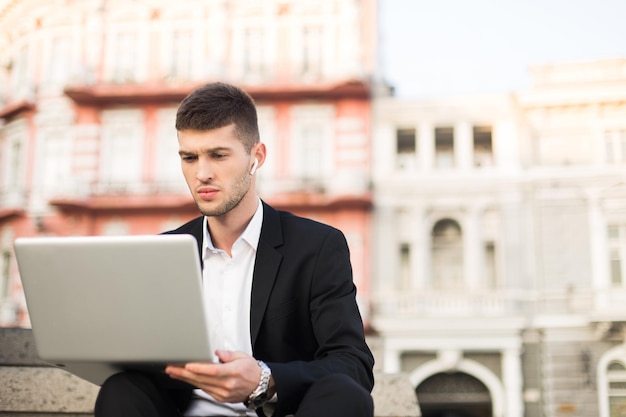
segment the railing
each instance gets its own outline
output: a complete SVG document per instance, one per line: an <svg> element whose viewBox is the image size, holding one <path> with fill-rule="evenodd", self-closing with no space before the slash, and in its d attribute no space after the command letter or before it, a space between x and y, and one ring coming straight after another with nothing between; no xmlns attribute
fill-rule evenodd
<svg viewBox="0 0 626 417"><path fill-rule="evenodd" d="M12 187L10 188L0 188L0 208L24 208L28 197L28 191L20 187Z"/></svg>
<svg viewBox="0 0 626 417"><path fill-rule="evenodd" d="M130 194L135 195L140 194L144 195L155 194L166 194L175 193L188 194L188 189L183 181L156 181L152 182L99 182L86 187L88 195L119 195Z"/></svg>
<svg viewBox="0 0 626 417"><path fill-rule="evenodd" d="M372 311L374 315L383 316L410 317L441 317L476 316L481 317L500 316L580 314L601 316L608 313L620 313L626 317L626 289L586 290L565 289L561 290L533 291L529 290L493 290L458 292L435 291L431 290L415 291L382 291L372 297Z"/></svg>
<svg viewBox="0 0 626 417"><path fill-rule="evenodd" d="M188 194L188 190L183 180L179 181L126 182L106 182L75 184L69 183L56 185L54 188L48 187L41 187L35 186L31 188L20 187L0 189L0 207L18 207L23 208L27 206L28 200L34 197L39 199L44 198L70 197L75 198L79 198L96 195L119 195L130 194L134 195L167 194Z"/></svg>
<svg viewBox="0 0 626 417"><path fill-rule="evenodd" d="M450 292L426 290L427 291L395 292L383 292L375 295L372 301L373 313L377 315L426 316L455 316L470 315L489 316L516 313L522 312L529 301L529 297L526 293L492 292Z"/></svg>
<svg viewBox="0 0 626 417"><path fill-rule="evenodd" d="M260 181L257 186L261 192L268 195L286 193L307 193L331 195L344 194L350 194L357 195L369 192L370 188L369 177L357 174L353 176L344 178L340 177L322 176L312 177L273 177L264 173L260 173Z"/></svg>

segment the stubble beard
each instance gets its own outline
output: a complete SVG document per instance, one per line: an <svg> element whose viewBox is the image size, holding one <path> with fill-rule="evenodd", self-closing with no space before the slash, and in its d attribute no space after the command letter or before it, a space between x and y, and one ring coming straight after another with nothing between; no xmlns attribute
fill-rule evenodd
<svg viewBox="0 0 626 417"><path fill-rule="evenodd" d="M233 184L231 193L222 203L211 209L201 207L200 201L196 198L196 204L200 212L205 216L213 216L215 217L225 215L239 205L246 195L250 187L251 177L247 171Z"/></svg>

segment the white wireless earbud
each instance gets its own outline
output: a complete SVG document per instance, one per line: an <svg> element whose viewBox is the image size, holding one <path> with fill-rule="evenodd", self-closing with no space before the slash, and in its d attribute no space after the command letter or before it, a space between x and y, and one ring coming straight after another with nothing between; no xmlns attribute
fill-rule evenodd
<svg viewBox="0 0 626 417"><path fill-rule="evenodd" d="M250 171L250 175L254 175L256 171L258 164L258 159L255 159L254 163Z"/></svg>

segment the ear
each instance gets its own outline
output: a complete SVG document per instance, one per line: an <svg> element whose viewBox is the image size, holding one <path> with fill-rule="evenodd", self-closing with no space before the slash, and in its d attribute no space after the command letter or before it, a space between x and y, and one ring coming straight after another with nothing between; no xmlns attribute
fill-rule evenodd
<svg viewBox="0 0 626 417"><path fill-rule="evenodd" d="M251 154L255 159L251 167L250 171L250 175L254 175L259 167L263 166L266 156L266 148L264 143L260 142L253 147Z"/></svg>

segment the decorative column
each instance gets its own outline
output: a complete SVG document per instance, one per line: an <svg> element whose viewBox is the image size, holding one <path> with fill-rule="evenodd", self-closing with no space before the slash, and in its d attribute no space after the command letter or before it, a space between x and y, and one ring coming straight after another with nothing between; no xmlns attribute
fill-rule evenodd
<svg viewBox="0 0 626 417"><path fill-rule="evenodd" d="M434 164L434 151L435 147L434 144L435 140L434 133L434 127L432 123L419 123L417 134L418 135L417 142L417 149L420 171L432 171Z"/></svg>
<svg viewBox="0 0 626 417"><path fill-rule="evenodd" d="M388 343L385 343L384 349L383 368L383 372L392 374L401 372L400 352L397 349L390 347Z"/></svg>
<svg viewBox="0 0 626 417"><path fill-rule="evenodd" d="M376 252L380 255L375 258L377 262L373 267L374 275L372 281L372 290L373 294L389 293L393 291L396 285L398 257L397 249L398 245L396 226L396 207L387 205L380 205L376 208L375 217L375 235L373 241L375 242ZM372 297L376 300L376 294Z"/></svg>
<svg viewBox="0 0 626 417"><path fill-rule="evenodd" d="M394 172L395 168L396 152L395 148L396 142L394 125L381 123L381 125L375 127L375 132L373 136L378 139L372 142L372 156L374 173L373 174L374 180L380 179L388 179L389 175ZM380 111L377 107L374 111Z"/></svg>
<svg viewBox="0 0 626 417"><path fill-rule="evenodd" d="M468 288L473 289L479 288L484 279L482 275L482 266L484 262L484 243L482 242L480 230L480 215L481 211L478 205L472 203L467 209L464 220L463 229L463 254L464 282Z"/></svg>
<svg viewBox="0 0 626 417"><path fill-rule="evenodd" d="M522 392L523 384L521 367L520 348L510 348L503 351L502 360L502 376L505 389L506 403L506 417L523 417L524 413L523 411L524 405L522 399Z"/></svg>
<svg viewBox="0 0 626 417"><path fill-rule="evenodd" d="M424 206L416 206L412 211L412 216L414 220L412 225L411 258L411 282L413 290L425 288L429 280L430 240L430 231L427 225Z"/></svg>
<svg viewBox="0 0 626 417"><path fill-rule="evenodd" d="M601 202L597 191L589 191L587 197L589 225L589 229L590 235L589 240L590 244L591 264L592 271L591 276L591 285L595 293L595 304L597 308L601 308L607 305L605 300L608 294L607 291L611 284L610 279L610 273L608 269L608 245L606 232L607 228L607 223L602 211Z"/></svg>
<svg viewBox="0 0 626 417"><path fill-rule="evenodd" d="M457 122L454 127L454 149L455 167L461 170L468 170L472 168L473 164L473 133L471 124L467 122Z"/></svg>

